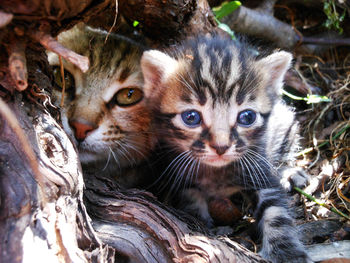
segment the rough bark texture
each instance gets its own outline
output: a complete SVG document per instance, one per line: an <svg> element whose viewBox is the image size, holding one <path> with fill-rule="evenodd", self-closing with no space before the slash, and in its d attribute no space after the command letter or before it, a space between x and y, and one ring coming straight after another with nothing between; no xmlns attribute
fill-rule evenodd
<svg viewBox="0 0 350 263"><path fill-rule="evenodd" d="M86 67L85 59L57 47L54 38L57 33L72 26L78 21L82 21L117 31L119 19L114 22L118 10L124 12L126 21L137 20L143 22L142 32L156 43L169 44L168 38L174 42L193 32L215 30L211 13L205 1L164 1L158 0L148 1L145 7L140 8L141 1L124 1L119 10L117 1L39 1L5 0L0 3L0 183L0 262L125 262L128 258L132 262L265 262L259 257L227 239L211 237L194 224L158 202L146 192L132 190L125 192L119 192L117 187L107 179L89 175L84 185L82 173L76 150L58 123L57 109L50 104L51 73L46 60L44 47L49 48L68 58L82 62L82 68Z"/></svg>

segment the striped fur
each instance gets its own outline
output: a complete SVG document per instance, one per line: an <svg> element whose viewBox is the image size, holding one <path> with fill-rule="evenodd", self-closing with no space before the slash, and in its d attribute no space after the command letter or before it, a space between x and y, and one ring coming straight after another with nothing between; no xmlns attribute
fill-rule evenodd
<svg viewBox="0 0 350 263"><path fill-rule="evenodd" d="M126 107L119 106L116 102L116 94L123 89L131 88L137 89L143 97L143 78L140 66L140 61L144 48L135 42L125 37L107 33L103 31L90 28L81 24L68 31L62 33L57 37L60 43L77 53L88 57L90 62L89 70L85 73L81 72L75 65L63 60L63 64L66 72L74 77L71 87L66 87L64 105L61 109L61 117L64 129L70 136L79 150L79 157L85 171L94 172L101 174L117 176L118 181L124 186L134 186L137 180L134 176L126 176L127 173L134 175L135 171L131 167L136 167L147 158L153 146L153 137L150 131L150 114L143 99L136 103ZM56 105L60 105L62 96L61 87L55 84L53 94ZM81 123L93 128L85 134L78 136L77 129L74 123ZM57 55L53 53L48 53L49 62L53 66L59 67L59 60Z"/></svg>
<svg viewBox="0 0 350 263"><path fill-rule="evenodd" d="M307 262L308 258L294 231L293 220L289 210L286 195L280 184L279 171L287 169L285 165L289 161L298 138L293 112L282 101L280 95L284 74L288 70L291 60L291 54L284 52L278 52L262 58L253 57L244 46L231 40L215 36L201 36L187 41L173 51L167 54L154 50L145 52L141 60L141 65L145 81L145 95L155 115L155 125L163 152L168 158L167 166L161 177L165 181L164 185L171 185L167 191L181 193L183 199L178 206L196 215L210 226L214 223L208 210L208 202L213 198L224 198L229 197L238 190L252 190L257 193L258 201L256 210L257 224L262 237L262 256L274 262ZM187 116L192 122L193 118L202 120L194 125L182 116ZM250 119L254 120L254 115L256 120L248 125L241 125ZM250 118L244 117L249 112Z"/></svg>

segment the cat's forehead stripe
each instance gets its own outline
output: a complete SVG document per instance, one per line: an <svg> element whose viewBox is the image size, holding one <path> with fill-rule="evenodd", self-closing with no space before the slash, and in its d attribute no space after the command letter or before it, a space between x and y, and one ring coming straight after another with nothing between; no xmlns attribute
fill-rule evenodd
<svg viewBox="0 0 350 263"><path fill-rule="evenodd" d="M241 105L246 99L250 99L255 96L255 92L261 85L261 80L260 76L256 70L252 65L254 61L244 48L238 48L232 40L228 39L224 41L215 37L209 38L203 37L188 43L188 47L184 49L183 54L186 58L190 55L192 59L191 70L184 75L188 74L188 78L194 78L194 91L199 103L203 106L207 101L206 94L212 98L213 105L218 101L228 103L234 94L235 95L237 104Z"/></svg>
<svg viewBox="0 0 350 263"><path fill-rule="evenodd" d="M127 79L131 72L131 69L130 68L126 66L121 72L119 76L119 80L120 82L124 82Z"/></svg>

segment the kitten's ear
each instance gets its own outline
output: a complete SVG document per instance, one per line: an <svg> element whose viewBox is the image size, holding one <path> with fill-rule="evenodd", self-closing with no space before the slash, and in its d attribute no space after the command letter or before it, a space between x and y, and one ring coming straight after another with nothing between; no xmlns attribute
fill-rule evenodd
<svg viewBox="0 0 350 263"><path fill-rule="evenodd" d="M269 78L269 85L275 88L276 93L281 93L281 89L283 85L283 80L286 73L291 65L292 58L293 58L291 54L287 52L283 51L279 51L281 52L276 52L264 58L263 58L257 62L259 64L259 68L262 69L267 72L267 74Z"/></svg>
<svg viewBox="0 0 350 263"><path fill-rule="evenodd" d="M145 82L144 89L145 96L148 98L155 97L159 94L162 88L161 84L165 82L170 75L172 73L177 69L178 63L177 61L166 54L160 51L154 50L146 51L142 54L141 62L141 66Z"/></svg>

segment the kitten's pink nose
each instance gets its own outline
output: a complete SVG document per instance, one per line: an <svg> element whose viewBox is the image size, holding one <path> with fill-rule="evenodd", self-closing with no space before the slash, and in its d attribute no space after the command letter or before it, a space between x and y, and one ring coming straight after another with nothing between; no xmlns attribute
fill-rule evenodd
<svg viewBox="0 0 350 263"><path fill-rule="evenodd" d="M69 122L71 126L74 130L75 136L78 141L83 141L87 136L88 132L90 132L94 130L95 128L94 126L86 122L76 121L74 120Z"/></svg>
<svg viewBox="0 0 350 263"><path fill-rule="evenodd" d="M219 155L223 155L229 148L229 146L225 145L210 145L210 148L211 146L214 150L215 148L216 153Z"/></svg>

